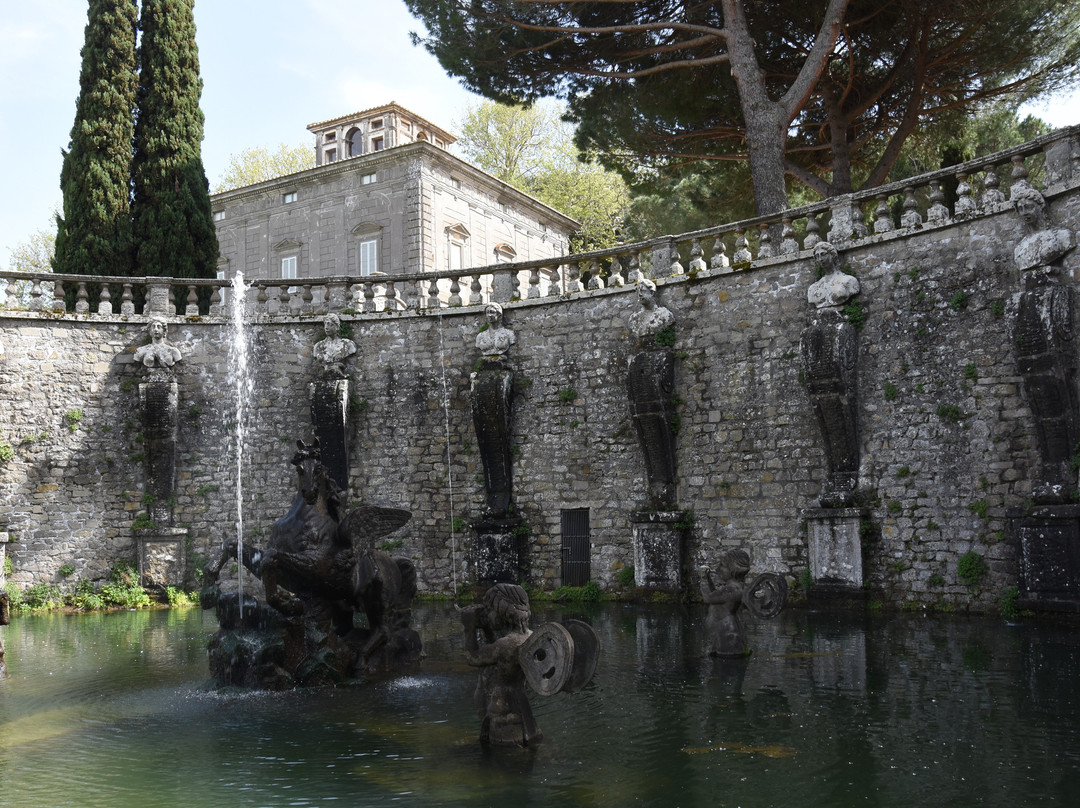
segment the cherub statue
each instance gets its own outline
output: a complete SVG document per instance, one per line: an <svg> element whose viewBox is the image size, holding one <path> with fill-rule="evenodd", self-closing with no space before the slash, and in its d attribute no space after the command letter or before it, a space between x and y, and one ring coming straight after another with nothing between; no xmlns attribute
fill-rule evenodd
<svg viewBox="0 0 1080 808"><path fill-rule="evenodd" d="M469 664L480 668L474 699L481 719L481 741L485 743L524 746L540 741L542 736L533 716L525 688L525 674L519 659L519 651L532 633L528 626L531 612L528 596L521 586L501 582L493 586L485 593L483 603L464 608L461 613L464 630L465 652Z"/></svg>
<svg viewBox="0 0 1080 808"><path fill-rule="evenodd" d="M313 350L314 356L323 364L324 372L329 375L341 378L345 378L344 362L357 351L354 341L339 336L340 328L340 319L337 314L329 313L325 316L323 323L325 338L316 343Z"/></svg>
<svg viewBox="0 0 1080 808"><path fill-rule="evenodd" d="M746 643L739 615L740 609L745 606L758 617L772 617L779 613L786 601L787 585L785 578L774 573L761 573L748 587L746 580L750 567L750 557L746 550L734 549L721 555L716 573L719 583L714 582L712 571L707 568L701 570L700 590L708 609L706 624L708 650L709 656L728 657L743 657L751 653Z"/></svg>
<svg viewBox="0 0 1080 808"><path fill-rule="evenodd" d="M549 696L559 692L576 692L590 681L595 671L599 653L599 639L592 627L580 621L544 624L534 631L528 627L531 611L528 597L522 586L499 582L485 593L482 603L461 610L466 657L469 664L480 668L474 698L481 721L481 742L501 746L530 746L542 740L542 734L535 722L525 687L526 683L539 694Z"/></svg>
<svg viewBox="0 0 1080 808"><path fill-rule="evenodd" d="M142 346L135 351L134 358L136 362L140 362L148 368L170 368L182 359L181 351L166 341L167 331L167 323L163 319L155 317L150 320L147 329L151 337L151 343Z"/></svg>

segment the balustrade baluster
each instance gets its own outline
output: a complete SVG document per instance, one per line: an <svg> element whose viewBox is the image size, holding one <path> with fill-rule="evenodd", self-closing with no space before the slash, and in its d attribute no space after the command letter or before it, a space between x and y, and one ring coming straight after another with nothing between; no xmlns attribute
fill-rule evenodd
<svg viewBox="0 0 1080 808"><path fill-rule="evenodd" d="M623 275L623 267L617 254L612 256L609 272L608 283L608 287L620 287L625 285L625 279Z"/></svg>
<svg viewBox="0 0 1080 808"><path fill-rule="evenodd" d="M56 280L54 283L53 293L52 310L58 313L66 312L66 306L64 286L62 280Z"/></svg>
<svg viewBox="0 0 1080 808"><path fill-rule="evenodd" d="M135 308L133 292L133 283L127 282L122 284L121 295L121 310L120 312L122 316L133 316L135 313Z"/></svg>
<svg viewBox="0 0 1080 808"><path fill-rule="evenodd" d="M669 275L676 276L684 274L685 270L681 260L678 243L673 238L668 245L670 256Z"/></svg>
<svg viewBox="0 0 1080 808"><path fill-rule="evenodd" d="M811 214L807 217L806 234L803 241L803 250L812 250L816 245L822 241L820 234L820 225L817 214Z"/></svg>
<svg viewBox="0 0 1080 808"><path fill-rule="evenodd" d="M783 217L782 222L780 254L785 255L796 254L799 250L799 246L795 236L795 231L793 225L792 217Z"/></svg>
<svg viewBox="0 0 1080 808"><path fill-rule="evenodd" d="M102 284L99 300L98 313L100 315L112 315L111 293L108 284Z"/></svg>
<svg viewBox="0 0 1080 808"><path fill-rule="evenodd" d="M9 278L5 291L6 297L6 307L15 307L18 305L19 297L17 284L14 278Z"/></svg>
<svg viewBox="0 0 1080 808"><path fill-rule="evenodd" d="M767 223L762 223L758 225L759 231L759 237L758 258L760 259L772 257L774 255L773 250L771 234Z"/></svg>
<svg viewBox="0 0 1080 808"><path fill-rule="evenodd" d="M594 259L590 263L589 271L590 275L587 287L590 290L603 289L605 286L604 281L601 275L601 267L598 261Z"/></svg>
<svg viewBox="0 0 1080 808"><path fill-rule="evenodd" d="M972 188L968 181L968 174L965 172L958 172L956 176L958 183L956 190L957 196L954 215L957 219L969 218L977 214L977 206L975 201L972 197Z"/></svg>
<svg viewBox="0 0 1080 808"><path fill-rule="evenodd" d="M224 297L222 293L222 287L218 285L213 285L209 303L209 316L221 316L224 312Z"/></svg>
<svg viewBox="0 0 1080 808"><path fill-rule="evenodd" d="M270 299L267 286L263 284L258 284L255 299L256 303L255 310L255 314L270 314L269 303Z"/></svg>
<svg viewBox="0 0 1080 808"><path fill-rule="evenodd" d="M949 212L944 203L945 197L941 181L936 181L931 184L931 193L930 198L931 204L927 212L927 223L936 225L942 224L948 221L949 217Z"/></svg>
<svg viewBox="0 0 1080 808"><path fill-rule="evenodd" d="M547 297L558 297L561 293L561 268L559 264L554 266L545 268L549 272Z"/></svg>
<svg viewBox="0 0 1080 808"><path fill-rule="evenodd" d="M185 316L198 316L199 314L198 297L196 291L196 287L193 285L188 285L188 294L186 300Z"/></svg>
<svg viewBox="0 0 1080 808"><path fill-rule="evenodd" d="M874 214L874 232L879 234L892 231L894 228L889 207L887 194L882 193L876 196L877 203Z"/></svg>
<svg viewBox="0 0 1080 808"><path fill-rule="evenodd" d="M450 296L447 304L451 307L457 307L462 305L462 299L460 295L460 287L459 278L455 276L451 278L450 287Z"/></svg>
<svg viewBox="0 0 1080 808"><path fill-rule="evenodd" d="M374 313L377 309L375 299L375 292L374 283L369 280L363 282L363 307L362 309L364 313Z"/></svg>
<svg viewBox="0 0 1080 808"><path fill-rule="evenodd" d="M416 279L406 280L405 299L404 303L407 310L416 311L420 309L420 301L419 280Z"/></svg>
<svg viewBox="0 0 1080 808"><path fill-rule="evenodd" d="M1011 158L1012 166L1011 174L1012 182L1010 189L1010 200L1015 200L1020 189L1024 187L1031 187L1028 178L1028 171L1025 164L1025 158L1021 155L1015 155Z"/></svg>
<svg viewBox="0 0 1080 808"><path fill-rule="evenodd" d="M279 288L277 315L282 316L290 314L290 306L291 296L288 286L283 284L277 287Z"/></svg>
<svg viewBox="0 0 1080 808"><path fill-rule="evenodd" d="M901 226L907 228L920 228L923 223L922 217L918 210L918 202L915 195L915 190L913 186L904 187L904 197L903 207L904 211L901 217Z"/></svg>
<svg viewBox="0 0 1080 808"><path fill-rule="evenodd" d="M309 283L302 286L301 305L300 312L309 314L313 313L313 307L312 303L314 298L312 290L312 284Z"/></svg>
<svg viewBox="0 0 1080 808"><path fill-rule="evenodd" d="M437 279L433 279L428 282L427 308L432 309L439 309L441 306L441 300L439 294L438 282Z"/></svg>
<svg viewBox="0 0 1080 808"><path fill-rule="evenodd" d="M990 167L986 172L984 180L984 191L981 199L984 210L992 210L1006 201L1006 197L999 187L1000 181L997 171L997 167Z"/></svg>
<svg viewBox="0 0 1080 808"><path fill-rule="evenodd" d="M723 240L723 234L716 236L713 245L713 250L710 262L713 269L730 269L730 261L726 252L726 246Z"/></svg>
<svg viewBox="0 0 1080 808"><path fill-rule="evenodd" d="M384 302L383 311L399 311L402 307L397 292L394 281L386 281L384 289Z"/></svg>
<svg viewBox="0 0 1080 808"><path fill-rule="evenodd" d="M644 274L641 269L640 262L640 250L632 250L630 257L627 282L632 283L636 283L644 279Z"/></svg>
<svg viewBox="0 0 1080 808"><path fill-rule="evenodd" d="M580 292L582 289L580 282L580 277L581 273L579 263L575 261L568 264L568 278L565 291L569 294Z"/></svg>
<svg viewBox="0 0 1080 808"><path fill-rule="evenodd" d="M76 314L87 314L89 310L88 291L87 293L86 282L80 281L77 288L75 310Z"/></svg>
<svg viewBox="0 0 1080 808"><path fill-rule="evenodd" d="M526 295L526 299L536 299L541 297L540 286L540 267L532 267L530 271L528 282L528 287Z"/></svg>
<svg viewBox="0 0 1080 808"><path fill-rule="evenodd" d="M478 305L483 303L482 289L479 275L472 275L470 285L469 305Z"/></svg>
<svg viewBox="0 0 1080 808"><path fill-rule="evenodd" d="M737 233L735 244L735 252L733 258L734 265L747 264L752 261L752 255L749 249L749 245L745 235L745 231L740 229Z"/></svg>
<svg viewBox="0 0 1080 808"><path fill-rule="evenodd" d="M704 251L701 245L699 238L693 238L690 254L689 272L692 275L708 269L704 257Z"/></svg>
<svg viewBox="0 0 1080 808"><path fill-rule="evenodd" d="M44 306L42 298L43 296L40 279L34 278L31 284L29 310L33 312L39 312L43 310Z"/></svg>

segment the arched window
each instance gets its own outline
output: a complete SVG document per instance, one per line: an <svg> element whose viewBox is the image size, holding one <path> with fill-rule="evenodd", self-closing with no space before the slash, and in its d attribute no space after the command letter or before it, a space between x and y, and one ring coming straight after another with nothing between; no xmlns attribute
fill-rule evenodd
<svg viewBox="0 0 1080 808"><path fill-rule="evenodd" d="M506 243L499 243L494 248L494 253L495 263L511 263L516 259L517 255L516 250L510 245Z"/></svg>
<svg viewBox="0 0 1080 808"><path fill-rule="evenodd" d="M466 268L467 253L466 248L470 233L462 224L456 223L445 228L447 240L447 268L451 271Z"/></svg>
<svg viewBox="0 0 1080 808"><path fill-rule="evenodd" d="M347 146L347 152L349 157L356 157L361 155L363 151L363 139L361 130L355 127L350 129L346 136Z"/></svg>

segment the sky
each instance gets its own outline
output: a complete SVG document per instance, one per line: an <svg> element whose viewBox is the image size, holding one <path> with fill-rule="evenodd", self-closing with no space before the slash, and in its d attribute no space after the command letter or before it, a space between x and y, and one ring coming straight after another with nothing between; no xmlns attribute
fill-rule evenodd
<svg viewBox="0 0 1080 808"><path fill-rule="evenodd" d="M201 104L205 116L204 163L211 187L223 173L230 156L250 146L315 145L306 125L394 101L453 133L468 106L482 101L445 74L433 56L410 42L409 31L424 31L399 0L195 0L195 16L203 90ZM62 206L59 185L61 150L67 146L74 117L88 0L0 0L0 267L7 267L10 251L37 230L52 228L53 211Z"/></svg>
<svg viewBox="0 0 1080 808"><path fill-rule="evenodd" d="M435 58L410 42L409 32L424 30L399 0L196 0L195 13L203 88L202 105L206 120L203 159L211 187L221 176L231 155L251 146L275 147L281 143L314 145L306 125L394 101L454 133L468 106L481 102L442 70ZM0 267L7 266L10 252L37 230L52 228L53 211L60 207L61 150L67 146L74 115L88 0L0 0ZM1080 94L1030 109L1056 127L1080 123Z"/></svg>

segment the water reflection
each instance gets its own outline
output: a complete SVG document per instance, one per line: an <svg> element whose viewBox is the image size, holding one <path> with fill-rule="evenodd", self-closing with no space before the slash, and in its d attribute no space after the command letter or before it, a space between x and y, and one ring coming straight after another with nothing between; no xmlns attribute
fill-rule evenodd
<svg viewBox="0 0 1080 808"><path fill-rule="evenodd" d="M462 662L460 622L448 606L421 606L416 610L428 656L418 674L346 688L284 693L206 692L206 642L217 626L202 612L131 612L112 615L19 617L4 630L11 678L0 683L0 806L122 806L153 804L256 806L376 805L392 799L404 805L686 805L871 805L1072 804L1070 786L1080 774L1080 635L1071 627L1056 625L1005 626L1001 621L790 613L771 621L747 621L746 634L754 653L743 661L704 656L703 610L609 605L574 611L596 627L604 650L594 683L578 694L532 699L546 739L534 752L479 747L471 696L476 673ZM536 623L560 616L550 609Z"/></svg>

